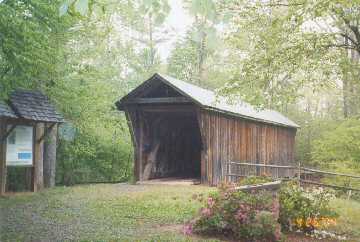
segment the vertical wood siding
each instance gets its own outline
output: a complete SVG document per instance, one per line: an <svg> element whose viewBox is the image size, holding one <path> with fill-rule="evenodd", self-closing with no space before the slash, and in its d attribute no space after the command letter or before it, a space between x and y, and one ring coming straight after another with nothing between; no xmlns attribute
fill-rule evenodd
<svg viewBox="0 0 360 242"><path fill-rule="evenodd" d="M199 125L203 142L203 148L201 154L201 169L202 183L206 183L210 185L217 185L218 183L229 179L226 175L228 172L227 162L232 161L267 164L288 165L294 160L294 142L297 129L276 126L233 117L219 113L201 109L198 113ZM260 169L256 171L259 175L264 173L264 170Z"/></svg>

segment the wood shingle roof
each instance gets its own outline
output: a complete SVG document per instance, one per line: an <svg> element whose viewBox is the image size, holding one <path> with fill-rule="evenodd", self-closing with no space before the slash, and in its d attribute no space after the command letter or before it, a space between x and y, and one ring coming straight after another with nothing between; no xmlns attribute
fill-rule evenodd
<svg viewBox="0 0 360 242"><path fill-rule="evenodd" d="M10 95L9 103L11 107L18 116L25 119L30 120L42 122L51 122L60 123L64 122L64 118L57 112L55 108L50 102L48 98L39 91L17 90Z"/></svg>
<svg viewBox="0 0 360 242"><path fill-rule="evenodd" d="M10 107L4 102L0 102L0 117L11 118L18 118L18 117Z"/></svg>

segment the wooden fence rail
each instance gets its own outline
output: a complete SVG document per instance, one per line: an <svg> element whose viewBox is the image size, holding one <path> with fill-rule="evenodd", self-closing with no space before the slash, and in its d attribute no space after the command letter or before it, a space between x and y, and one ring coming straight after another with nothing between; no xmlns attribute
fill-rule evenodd
<svg viewBox="0 0 360 242"><path fill-rule="evenodd" d="M325 171L304 167L299 165L297 166L271 165L273 164L258 164L254 163L240 162L230 161L228 163L227 172L228 180L233 181L233 177L237 178L241 177L245 177L253 175L263 175L271 177L278 180L293 180L295 179L301 183L306 184L310 184L318 186L329 187L336 189L349 190L356 191L360 191L360 188L356 188L347 186L341 186L333 184L328 184L322 183L318 181L311 180L311 177L321 176L326 175L356 179L360 180L360 176L349 174L340 173Z"/></svg>

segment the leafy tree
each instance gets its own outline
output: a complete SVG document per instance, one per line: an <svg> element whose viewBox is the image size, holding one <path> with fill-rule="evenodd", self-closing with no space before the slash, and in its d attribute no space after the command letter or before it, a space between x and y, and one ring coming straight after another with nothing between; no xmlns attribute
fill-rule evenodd
<svg viewBox="0 0 360 242"><path fill-rule="evenodd" d="M76 20L69 16L62 18L58 18L58 7L59 1L38 0L22 1L11 1L5 0L0 3L0 88L2 91L0 95L5 96L11 89L19 87L26 87L31 88L35 87L40 88L51 85L59 79L62 74L64 65L63 50L68 39L71 34L68 30Z"/></svg>
<svg viewBox="0 0 360 242"><path fill-rule="evenodd" d="M115 28L116 22L112 21L115 12L108 11L103 13L91 12L86 20L77 23L78 35L71 41L66 50L66 57L69 67L61 82L57 82L56 86L49 91L71 123L75 126L76 132L75 140L71 141L61 140L59 150L57 183L68 184L99 181L103 182L110 181L121 181L128 180L131 175L131 163L132 155L131 151L130 138L124 116L116 110L114 103L133 86L127 79L126 73L129 72L130 59L133 59L133 46L128 42L122 40L122 36Z"/></svg>
<svg viewBox="0 0 360 242"><path fill-rule="evenodd" d="M206 71L206 62L209 57L214 54L214 51L219 47L220 41L217 35L216 27L221 21L221 16L217 11L217 7L215 1L210 1L192 0L187 3L189 12L194 18L194 23L190 33L193 43L192 42L193 47L196 52L196 75L193 75L192 79L197 81L200 86L205 79L204 75Z"/></svg>
<svg viewBox="0 0 360 242"><path fill-rule="evenodd" d="M308 1L299 3L294 1L273 1L269 2L257 1L236 1L224 7L224 11L229 11L233 13L233 31L229 32L229 42L236 51L233 52L239 57L243 55L239 64L239 68L235 68L233 77L224 92L230 93L237 90L245 90L240 94L246 99L257 104L262 104L269 107L283 107L284 103L294 103L297 97L301 96L302 86L310 87L315 91L335 85L337 80L345 80L344 73L355 72L358 68L349 68L349 62L346 56L346 50L355 48L353 44L343 43L343 37L351 38L350 29L356 30L357 26L352 24L357 12L346 11L357 5L356 1L350 4L340 1ZM333 29L341 30L333 32Z"/></svg>
<svg viewBox="0 0 360 242"><path fill-rule="evenodd" d="M227 69L224 65L227 59L226 50L220 37L218 30L222 24L226 23L226 19L224 15L218 11L218 7L215 1L199 1L195 0L186 2L186 8L194 19L194 22L184 38L178 40L168 60L168 72L172 75L184 80L191 82L204 87L213 89L221 87L226 79L226 75Z"/></svg>
<svg viewBox="0 0 360 242"><path fill-rule="evenodd" d="M168 34L168 30L164 29L163 26L164 22L170 11L170 7L167 0L140 0L136 1L130 1L116 9L119 14L119 16L130 33L128 37L137 44L138 53L140 58L141 58L139 63L141 70L136 70L142 74L138 76L143 77L148 76L160 68L160 59L157 53L157 46L165 40L163 35Z"/></svg>
<svg viewBox="0 0 360 242"><path fill-rule="evenodd" d="M185 38L180 40L176 43L172 52L168 60L168 70L169 74L182 80L190 82L197 80L196 75L198 74L197 65L197 48L196 44L188 34Z"/></svg>
<svg viewBox="0 0 360 242"><path fill-rule="evenodd" d="M341 162L347 161L359 163L360 161L360 136L359 138L360 130L360 121L356 119L350 119L342 122L333 129L329 129L320 137L315 141L314 149L313 153L314 157L314 160L325 165L328 163L336 161Z"/></svg>

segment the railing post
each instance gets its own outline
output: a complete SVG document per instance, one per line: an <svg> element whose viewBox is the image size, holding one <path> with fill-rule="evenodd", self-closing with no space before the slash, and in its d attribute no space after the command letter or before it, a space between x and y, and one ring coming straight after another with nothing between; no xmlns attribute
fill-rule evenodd
<svg viewBox="0 0 360 242"><path fill-rule="evenodd" d="M229 175L231 174L230 171L230 164L229 160L226 164L226 169L225 182L229 182L231 180Z"/></svg>
<svg viewBox="0 0 360 242"><path fill-rule="evenodd" d="M301 164L299 160L298 165L298 184L300 188L301 185Z"/></svg>

